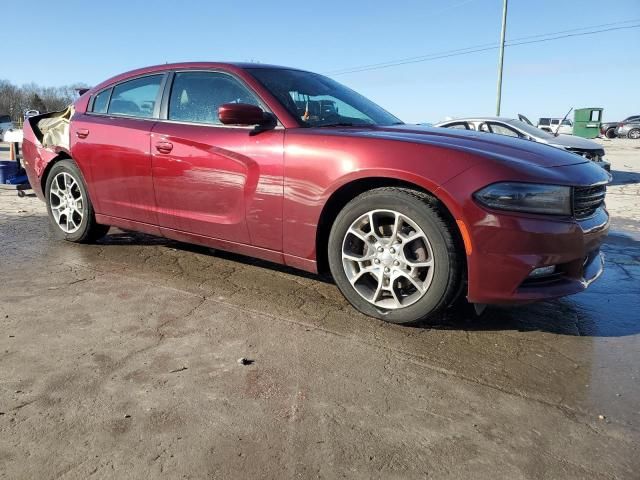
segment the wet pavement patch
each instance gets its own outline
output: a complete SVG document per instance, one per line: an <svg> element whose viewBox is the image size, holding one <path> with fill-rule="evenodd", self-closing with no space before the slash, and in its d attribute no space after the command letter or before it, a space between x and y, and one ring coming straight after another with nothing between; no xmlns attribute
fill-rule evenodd
<svg viewBox="0 0 640 480"><path fill-rule="evenodd" d="M0 307L0 470L8 478L35 478L127 476L217 478L339 478L633 478L639 470L640 414L640 242L632 235L612 235L604 248L607 264L603 277L586 292L572 297L515 308L489 308L480 318L457 310L419 327L398 327L362 316L350 307L331 282L293 270L238 256L114 229L99 245L78 245L52 240L40 202L27 198L22 209L0 196L1 303Z"/></svg>

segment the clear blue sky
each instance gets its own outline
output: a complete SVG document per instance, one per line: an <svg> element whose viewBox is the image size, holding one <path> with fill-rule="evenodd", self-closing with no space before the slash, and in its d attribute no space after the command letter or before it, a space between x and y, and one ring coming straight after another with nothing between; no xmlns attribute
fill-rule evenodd
<svg viewBox="0 0 640 480"><path fill-rule="evenodd" d="M11 0L3 5L2 37L20 45L16 57L2 62L0 77L19 84L33 82L50 87L83 81L91 86L113 75L137 67L167 62L196 60L255 61L292 66L323 73L341 69L497 42L500 28L502 0L399 0L249 1L243 2L202 0L158 1L114 0L107 2L79 1ZM541 116L562 116L571 106L604 106L606 119L615 120L640 112L640 61L637 56L640 45L640 28L506 48L502 111L504 115L526 114L534 120ZM436 121L448 116L491 115L495 111L497 50L333 77L364 94L407 122ZM507 39L640 18L640 0L510 0Z"/></svg>

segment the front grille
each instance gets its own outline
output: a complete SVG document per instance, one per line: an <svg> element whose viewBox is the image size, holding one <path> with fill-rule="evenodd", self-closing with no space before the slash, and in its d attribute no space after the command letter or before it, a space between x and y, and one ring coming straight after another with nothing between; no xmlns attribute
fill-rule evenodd
<svg viewBox="0 0 640 480"><path fill-rule="evenodd" d="M592 216L596 211L604 202L606 191L606 185L595 185L597 186L579 187L574 187L573 194L573 210L574 216L578 219L583 219Z"/></svg>

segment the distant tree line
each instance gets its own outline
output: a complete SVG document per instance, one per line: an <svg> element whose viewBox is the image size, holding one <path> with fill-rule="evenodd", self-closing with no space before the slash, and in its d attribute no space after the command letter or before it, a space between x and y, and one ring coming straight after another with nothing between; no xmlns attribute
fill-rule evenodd
<svg viewBox="0 0 640 480"><path fill-rule="evenodd" d="M10 115L13 121L18 121L23 115L26 110L36 110L43 112L62 110L78 98L77 88L87 88L84 84L69 85L60 87L43 87L33 83L20 86L15 85L8 81L0 79L0 115Z"/></svg>

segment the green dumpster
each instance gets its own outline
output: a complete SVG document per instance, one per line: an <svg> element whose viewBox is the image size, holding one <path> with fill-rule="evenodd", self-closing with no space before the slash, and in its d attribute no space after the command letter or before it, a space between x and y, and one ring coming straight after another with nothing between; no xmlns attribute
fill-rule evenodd
<svg viewBox="0 0 640 480"><path fill-rule="evenodd" d="M574 111L574 118L573 135L579 136L585 138L596 138L600 133L600 128L602 120L602 116L603 108L581 108Z"/></svg>

